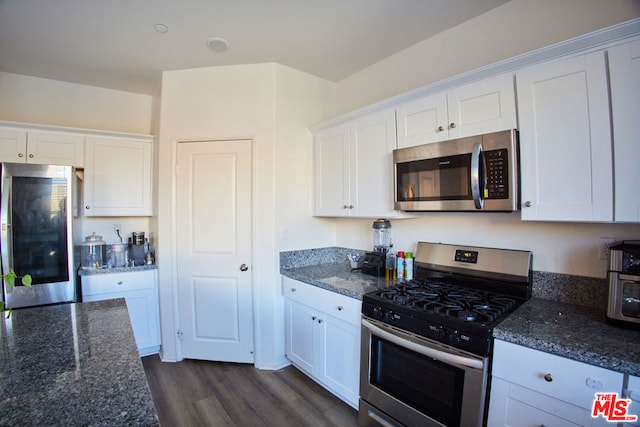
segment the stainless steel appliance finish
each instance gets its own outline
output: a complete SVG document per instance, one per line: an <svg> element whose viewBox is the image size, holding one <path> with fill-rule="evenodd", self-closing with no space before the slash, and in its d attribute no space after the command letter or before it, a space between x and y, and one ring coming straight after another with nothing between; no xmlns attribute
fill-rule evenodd
<svg viewBox="0 0 640 427"><path fill-rule="evenodd" d="M2 176L0 206L0 218L1 228L0 249L2 257L2 270L5 274L12 268L19 277L29 273L33 279L31 288L25 287L18 281L15 287L8 287L3 281L3 291L2 295L7 307L14 308L72 301L76 300L73 261L72 216L72 186L73 168L65 166L56 166L2 163L0 167Z"/></svg>
<svg viewBox="0 0 640 427"><path fill-rule="evenodd" d="M517 133L516 129L394 150L393 154L394 168L394 186L395 208L404 211L513 211L519 210L519 155Z"/></svg>
<svg viewBox="0 0 640 427"><path fill-rule="evenodd" d="M483 426L485 416L493 327L531 296L531 253L527 251L497 249L419 242L415 260L415 280L399 283L394 287L374 291L363 296L359 425L364 426Z"/></svg>
<svg viewBox="0 0 640 427"><path fill-rule="evenodd" d="M640 241L625 241L610 247L609 269L607 274L609 287L607 311L606 316L608 321L615 325L636 329L640 329Z"/></svg>

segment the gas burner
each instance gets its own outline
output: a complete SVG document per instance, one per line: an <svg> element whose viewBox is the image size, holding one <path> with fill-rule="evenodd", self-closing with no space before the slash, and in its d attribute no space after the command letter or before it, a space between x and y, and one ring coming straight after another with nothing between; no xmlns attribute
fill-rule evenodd
<svg viewBox="0 0 640 427"><path fill-rule="evenodd" d="M457 312L457 316L458 318L463 320L472 322L477 320L477 313L470 311L465 310L461 310Z"/></svg>

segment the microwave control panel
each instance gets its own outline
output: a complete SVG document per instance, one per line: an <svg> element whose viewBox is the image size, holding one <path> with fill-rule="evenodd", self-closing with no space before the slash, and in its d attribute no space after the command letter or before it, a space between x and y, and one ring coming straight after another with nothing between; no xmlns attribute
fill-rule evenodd
<svg viewBox="0 0 640 427"><path fill-rule="evenodd" d="M484 151L486 166L486 184L484 192L484 199L505 199L509 198L508 169L508 153L507 149L500 149L498 150Z"/></svg>

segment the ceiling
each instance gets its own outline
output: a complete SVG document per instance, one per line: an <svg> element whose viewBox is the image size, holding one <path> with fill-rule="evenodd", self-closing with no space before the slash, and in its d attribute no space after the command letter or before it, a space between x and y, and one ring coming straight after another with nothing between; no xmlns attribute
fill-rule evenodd
<svg viewBox="0 0 640 427"><path fill-rule="evenodd" d="M331 81L337 81L386 57L503 4L510 0L164 0L0 0L0 71L152 95L157 93L162 71L221 65L276 62ZM216 52L208 48L206 40L211 37L223 37L230 44L225 52ZM164 34L155 30L155 24L163 24L169 29Z"/></svg>

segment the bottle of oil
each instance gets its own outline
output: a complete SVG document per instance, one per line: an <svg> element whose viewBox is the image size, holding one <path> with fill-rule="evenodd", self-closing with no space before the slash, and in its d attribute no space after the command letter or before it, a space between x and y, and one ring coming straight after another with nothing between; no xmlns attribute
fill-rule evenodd
<svg viewBox="0 0 640 427"><path fill-rule="evenodd" d="M387 253L386 258L386 268L385 277L387 281L395 281L396 279L396 256L391 250Z"/></svg>

